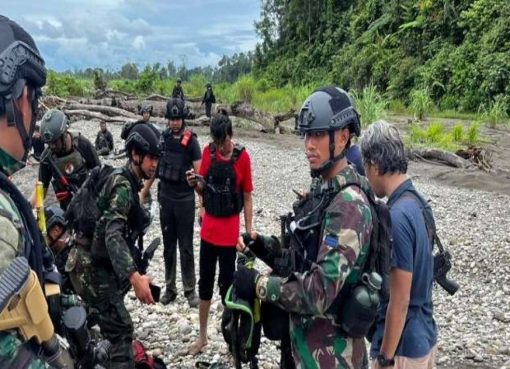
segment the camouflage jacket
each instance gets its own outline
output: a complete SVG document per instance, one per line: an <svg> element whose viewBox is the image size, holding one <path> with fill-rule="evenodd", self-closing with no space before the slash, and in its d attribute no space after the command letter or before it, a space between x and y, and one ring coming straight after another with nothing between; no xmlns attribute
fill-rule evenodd
<svg viewBox="0 0 510 369"><path fill-rule="evenodd" d="M15 257L23 254L23 238L19 228L23 223L19 212L15 204L10 197L4 191L0 190L0 228L2 231L0 237L0 274L4 271L14 259ZM14 331L4 332L0 332L0 367L11 367L21 352L27 348ZM27 368L34 369L41 369L47 366L33 354L29 354L32 359L28 359Z"/></svg>
<svg viewBox="0 0 510 369"><path fill-rule="evenodd" d="M101 190L98 197L97 203L102 215L97 223L91 248L91 253L93 261L98 264L108 268L111 266L119 281L127 280L128 276L137 270L126 237L128 230L128 219L133 206L137 205L134 197L139 195L134 193L130 182L123 174L115 174L107 181Z"/></svg>
<svg viewBox="0 0 510 369"><path fill-rule="evenodd" d="M372 227L372 218L368 200L359 187L351 185L336 193L330 203L326 206L322 217L321 232L318 239L320 243L316 260L304 273L294 272L287 278L272 276L261 276L257 284L257 296L263 300L274 303L291 314L290 332L293 352L297 367L305 369L326 368L361 368L366 352L363 339L344 338L335 320L336 312L329 310L351 272L358 272L353 267L358 258L367 257ZM339 191L346 183L355 182L364 187L368 187L367 179L358 175L352 167L346 167L328 185ZM264 237L264 242L279 242L274 238ZM326 182L320 182L318 186L323 186Z"/></svg>

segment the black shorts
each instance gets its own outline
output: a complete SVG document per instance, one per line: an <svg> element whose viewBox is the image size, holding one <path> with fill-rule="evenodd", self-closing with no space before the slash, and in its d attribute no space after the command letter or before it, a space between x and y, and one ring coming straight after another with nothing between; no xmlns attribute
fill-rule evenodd
<svg viewBox="0 0 510 369"><path fill-rule="evenodd" d="M215 272L216 274L216 263L219 262L219 270L218 285L223 304L227 290L232 283L235 270L236 254L236 250L235 246L229 247L217 246L201 239L200 255L199 260L200 271L199 274L199 296L201 300L211 300L213 295Z"/></svg>

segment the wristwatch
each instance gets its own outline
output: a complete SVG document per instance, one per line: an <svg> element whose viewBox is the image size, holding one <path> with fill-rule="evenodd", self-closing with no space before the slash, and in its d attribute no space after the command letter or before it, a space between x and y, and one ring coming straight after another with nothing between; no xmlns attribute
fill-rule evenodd
<svg viewBox="0 0 510 369"><path fill-rule="evenodd" d="M394 358L389 359L382 353L380 353L376 358L378 363L382 368L387 367L393 367L395 363L395 362Z"/></svg>

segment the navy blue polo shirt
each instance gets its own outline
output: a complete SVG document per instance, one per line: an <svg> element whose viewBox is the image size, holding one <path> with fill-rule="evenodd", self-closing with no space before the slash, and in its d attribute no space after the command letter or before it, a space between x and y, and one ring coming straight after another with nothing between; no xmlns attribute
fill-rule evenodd
<svg viewBox="0 0 510 369"><path fill-rule="evenodd" d="M437 331L435 322L433 318L432 290L433 278L433 258L431 244L429 240L420 202L407 191L415 188L409 178L399 186L391 195L388 200L392 223L393 246L392 259L392 267L407 271L412 273L412 281L409 307L405 325L398 348L395 355L413 358L418 358L428 354L437 341ZM382 301L378 316L377 328L373 338L370 354L372 358L379 354L384 332L384 321L389 300Z"/></svg>
<svg viewBox="0 0 510 369"><path fill-rule="evenodd" d="M360 175L365 176L365 173L360 149L358 145L353 144L348 148L346 153L346 157L349 163L352 164Z"/></svg>

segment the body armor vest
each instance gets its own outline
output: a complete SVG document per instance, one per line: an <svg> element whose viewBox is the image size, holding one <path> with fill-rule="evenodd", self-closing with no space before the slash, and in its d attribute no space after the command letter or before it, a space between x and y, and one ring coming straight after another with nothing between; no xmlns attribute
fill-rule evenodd
<svg viewBox="0 0 510 369"><path fill-rule="evenodd" d="M184 132L178 138L174 137L168 129L162 136L164 153L160 159L158 169L158 178L168 182L179 182L186 183L186 177L185 172L193 167L188 153L189 139L184 147L183 140Z"/></svg>
<svg viewBox="0 0 510 369"><path fill-rule="evenodd" d="M218 217L225 217L237 214L243 209L244 201L242 191L236 185L236 175L234 166L245 147L238 145L235 146L230 160L226 162L218 162L216 159L216 149L215 145L211 143L209 147L211 158L211 165L206 176L206 185L204 189L203 198L205 209L208 214Z"/></svg>
<svg viewBox="0 0 510 369"><path fill-rule="evenodd" d="M78 150L76 141L73 141L73 151L64 156L58 157L54 154L53 159L57 167L64 176L66 176L70 183L74 185L79 189L87 177L88 172L86 164L86 161L80 151ZM54 173L52 183L56 192L69 190L64 188L58 179L58 175Z"/></svg>

